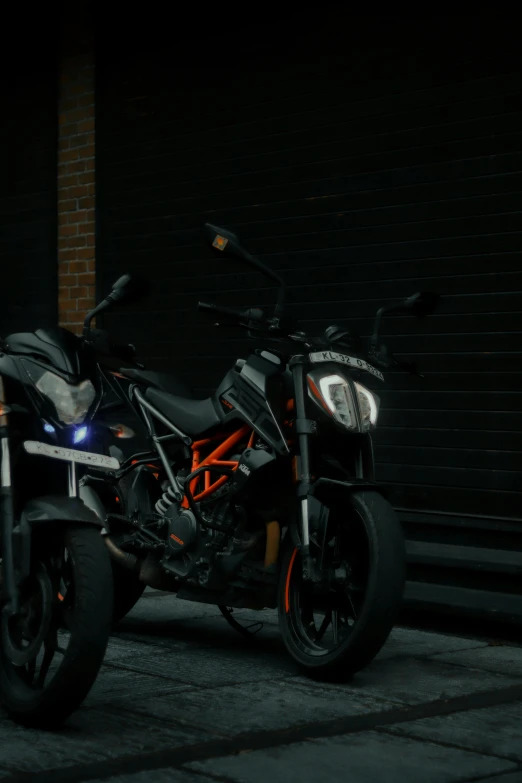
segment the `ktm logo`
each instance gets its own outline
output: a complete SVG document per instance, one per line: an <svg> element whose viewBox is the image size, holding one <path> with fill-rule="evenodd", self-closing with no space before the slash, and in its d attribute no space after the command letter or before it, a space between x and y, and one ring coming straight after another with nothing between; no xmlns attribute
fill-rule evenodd
<svg viewBox="0 0 522 783"><path fill-rule="evenodd" d="M223 405L229 409L233 409L233 405L227 400L223 398L221 398L221 401L222 405Z"/></svg>
<svg viewBox="0 0 522 783"><path fill-rule="evenodd" d="M239 470L245 474L247 476L249 476L251 472L251 471L246 465L242 464L239 465Z"/></svg>

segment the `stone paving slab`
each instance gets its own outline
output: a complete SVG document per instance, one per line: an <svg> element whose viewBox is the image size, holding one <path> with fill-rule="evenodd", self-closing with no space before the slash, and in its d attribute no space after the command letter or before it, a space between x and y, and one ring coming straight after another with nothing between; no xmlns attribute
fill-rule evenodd
<svg viewBox="0 0 522 783"><path fill-rule="evenodd" d="M460 651L470 650L469 651L487 648L487 642L471 639L462 638L438 633L434 633L406 628L395 628L384 646L374 660L378 661L399 656L423 657L449 653L458 655Z"/></svg>
<svg viewBox="0 0 522 783"><path fill-rule="evenodd" d="M392 736L375 732L365 732L361 734L297 744L271 750L248 753L188 765L189 769L225 776L236 783L314 783L318 781L336 783L347 781L351 783L374 783L381 780L391 783L456 783L480 776L493 775L516 770L516 764L508 760L504 760L454 748L443 747L429 742L419 742L408 737Z"/></svg>
<svg viewBox="0 0 522 783"><path fill-rule="evenodd" d="M483 778L480 779L480 783L522 783L522 770L520 770L515 772L503 774L498 776Z"/></svg>
<svg viewBox="0 0 522 783"><path fill-rule="evenodd" d="M500 672L509 671L510 676L522 677L522 647L508 646L487 645L479 649L469 649L465 651L455 652L446 651L437 655L437 659L446 662L468 667L471 669L479 669L492 672Z"/></svg>
<svg viewBox="0 0 522 783"><path fill-rule="evenodd" d="M240 682L258 681L260 677L260 665L262 660L263 679L271 677L297 676L298 672L294 663L288 656L280 654L275 656L266 654L262 647L258 650L244 650L240 640L236 646L228 650L217 648L209 651L200 649L182 651L153 646L142 647L139 657L132 652L127 656L120 656L117 664L132 665L136 671L163 676L181 685L206 686L233 684Z"/></svg>
<svg viewBox="0 0 522 783"><path fill-rule="evenodd" d="M1 745L1 761L4 766L13 771L33 773L84 764L130 754L160 750L167 745L172 748L208 739L212 736L202 731L165 725L147 718L133 716L130 712L114 714L105 710L80 710L72 716L62 730L54 732L45 732L26 729L8 721L3 721L0 729Z"/></svg>
<svg viewBox="0 0 522 783"><path fill-rule="evenodd" d="M83 707L102 707L107 704L119 705L125 708L131 698L137 699L156 693L160 694L167 689L173 691L176 687L182 691L186 686L151 676L142 672L138 673L124 669L114 669L104 665L97 680L83 704Z"/></svg>
<svg viewBox="0 0 522 783"><path fill-rule="evenodd" d="M214 688L194 689L183 693L177 692L169 693L162 699L129 700L128 707L134 714L148 714L159 720L180 716L181 723L185 721L211 732L231 736L245 731L274 730L335 718L381 711L394 707L393 703L363 695L328 690L312 685L304 688L290 680L279 680L272 682L252 682L247 684L218 686Z"/></svg>
<svg viewBox="0 0 522 783"><path fill-rule="evenodd" d="M497 674L476 670L472 671L462 667L453 665L429 658L418 659L394 657L390 659L374 662L364 670L356 674L349 683L332 686L320 686L334 688L341 693L367 695L407 704L418 704L439 699L444 699L466 694L494 689L501 689L513 684L519 684L520 680L507 674ZM298 679L305 684L310 681L303 677Z"/></svg>
<svg viewBox="0 0 522 783"><path fill-rule="evenodd" d="M156 770L153 772L141 772L133 774L100 779L94 779L89 783L216 783L216 777L211 778L199 772L192 772L187 769L167 769L163 770Z"/></svg>
<svg viewBox="0 0 522 783"><path fill-rule="evenodd" d="M506 757L522 762L522 702L484 709L473 710L440 717L429 718L394 726L387 729L390 733L455 745L468 750Z"/></svg>
<svg viewBox="0 0 522 783"><path fill-rule="evenodd" d="M266 625L253 643L248 643L229 626L216 608L180 601L169 595L148 593L113 635L99 679L82 707L58 733L33 732L17 727L0 712L0 782L16 783L24 772L39 783L82 783L85 777L117 783L194 783L284 782L365 783L385 779L387 783L439 783L488 779L503 783L516 783L522 764L522 701L509 701L510 685L521 685L520 663L522 647L491 647L484 641L397 627L374 663L342 685L316 683L302 675L283 648L274 611L238 610L233 616L246 623L262 618ZM490 704L509 703L478 709L483 697L459 703L457 713L426 719L424 703L494 691ZM125 775L117 775L118 764L108 768L110 759L126 758ZM321 721L341 720L325 733L319 727ZM229 756L216 759L226 746ZM392 710L381 722L379 713ZM199 758L198 767L186 764ZM251 731L247 742L240 734ZM404 717L406 705L414 710ZM184 768L168 769L173 763Z"/></svg>

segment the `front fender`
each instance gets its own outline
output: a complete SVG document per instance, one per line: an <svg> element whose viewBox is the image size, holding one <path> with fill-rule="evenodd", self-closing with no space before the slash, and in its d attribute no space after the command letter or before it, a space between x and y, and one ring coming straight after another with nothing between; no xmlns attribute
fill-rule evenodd
<svg viewBox="0 0 522 783"><path fill-rule="evenodd" d="M94 525L103 528L103 520L79 498L57 495L49 495L36 498L28 502L24 508L21 517L21 523L27 523L31 528L48 523L57 522L69 522Z"/></svg>
<svg viewBox="0 0 522 783"><path fill-rule="evenodd" d="M310 485L309 493L320 501L335 500L345 497L347 493L351 493L362 490L373 490L386 497L389 493L388 489L372 481L355 478L346 481L342 481L321 477Z"/></svg>
<svg viewBox="0 0 522 783"><path fill-rule="evenodd" d="M104 522L79 498L57 495L49 495L36 498L28 502L24 508L19 521L13 529L13 555L18 584L30 574L31 562L32 534L35 528L63 523L74 523L84 525L93 525L101 529Z"/></svg>

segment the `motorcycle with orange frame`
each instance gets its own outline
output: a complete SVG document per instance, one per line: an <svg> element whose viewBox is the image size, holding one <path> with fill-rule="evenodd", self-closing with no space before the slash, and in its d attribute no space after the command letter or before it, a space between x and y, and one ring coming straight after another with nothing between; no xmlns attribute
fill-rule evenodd
<svg viewBox="0 0 522 783"><path fill-rule="evenodd" d="M297 664L310 676L322 679L342 679L367 665L383 646L399 614L405 581L404 537L397 516L375 479L371 434L378 422L379 396L366 385L368 377L383 383L382 369L394 367L417 373L413 364L398 361L378 337L382 316L390 311L425 316L435 309L438 296L425 291L379 309L368 347L348 330L332 325L319 337L309 336L285 316L285 288L282 278L243 248L235 234L208 224L204 228L213 250L222 256L235 256L274 280L279 288L277 303L271 316L256 308L241 310L200 302L198 308L220 324L244 329L261 344L245 359L238 359L210 398L194 399L172 375L148 372L140 366L112 371L100 365L103 381L145 426L148 447L124 459L119 470L99 476L93 468L82 484L82 498L104 520L106 544L126 588L120 589L116 620L126 614L147 586L176 593L178 598L217 605L235 629L250 633L233 615L235 609L277 608L284 645Z"/></svg>

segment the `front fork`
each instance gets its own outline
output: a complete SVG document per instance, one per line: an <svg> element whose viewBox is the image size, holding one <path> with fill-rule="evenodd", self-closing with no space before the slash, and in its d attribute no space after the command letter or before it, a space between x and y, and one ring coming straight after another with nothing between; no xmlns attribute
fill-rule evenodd
<svg viewBox="0 0 522 783"><path fill-rule="evenodd" d="M313 581L315 573L314 563L310 554L310 530L309 497L312 480L310 458L310 437L316 433L317 429L316 422L307 418L306 407L306 398L307 394L305 368L306 358L302 356L295 356L290 363L294 384L296 420L295 427L298 443L297 478L297 496L299 503L300 531L300 549L303 572L303 579Z"/></svg>
<svg viewBox="0 0 522 783"><path fill-rule="evenodd" d="M14 520L14 502L11 475L11 466L10 445L8 423L8 409L5 398L5 389L3 380L0 376L0 513L1 538L2 550L2 582L4 603L3 610L8 616L17 615L19 608L19 593L16 580L14 560L13 542Z"/></svg>

